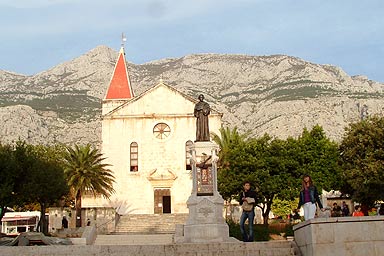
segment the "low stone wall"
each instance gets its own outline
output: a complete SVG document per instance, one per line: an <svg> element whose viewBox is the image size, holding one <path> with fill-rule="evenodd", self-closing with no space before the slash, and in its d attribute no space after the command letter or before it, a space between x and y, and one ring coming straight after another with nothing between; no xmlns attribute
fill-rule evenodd
<svg viewBox="0 0 384 256"><path fill-rule="evenodd" d="M334 256L332 255L359 256L363 255L375 256L384 255L384 216L366 216L364 217L349 217L327 218L318 218L303 222L293 227L295 240L303 256Z"/></svg>
<svg viewBox="0 0 384 256"><path fill-rule="evenodd" d="M37 255L42 256L52 255L57 256L72 256L76 255L87 256L103 256L107 255L112 256L184 256L247 256L251 255L256 256L268 255L281 256L291 256L296 255L290 242L284 241L275 241L271 242L262 242L252 243L234 242L224 243L180 244L158 245L119 245L101 246L93 245L89 246L85 245L51 246L4 246L0 247L0 255L25 256L33 256Z"/></svg>
<svg viewBox="0 0 384 256"><path fill-rule="evenodd" d="M97 226L97 234L107 234L115 231L115 224L116 226L118 216L113 208L82 208L82 227L86 227L88 219L90 221L90 225ZM76 225L75 210L70 208L51 207L49 210L49 232L55 235L60 236L64 236L67 234L76 233L70 231L76 229ZM62 230L62 219L65 215L68 221L69 230Z"/></svg>

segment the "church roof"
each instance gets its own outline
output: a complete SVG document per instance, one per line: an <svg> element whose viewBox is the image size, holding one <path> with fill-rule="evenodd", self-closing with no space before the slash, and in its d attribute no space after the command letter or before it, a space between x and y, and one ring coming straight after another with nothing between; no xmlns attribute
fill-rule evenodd
<svg viewBox="0 0 384 256"><path fill-rule="evenodd" d="M200 101L199 100L191 97L183 93L182 93L173 87L168 85L164 83L162 79L160 79L160 82L156 85L152 87L151 87L138 96L134 97L132 100L128 101L114 109L105 115L107 116L111 116L115 113L129 105L134 104L134 103L139 101L143 98L152 93L160 89L160 88L164 88L169 91L173 92L173 95L178 95L185 99L193 104L195 104ZM218 115L222 116L222 113L211 107L211 115ZM176 110L171 108L168 109L169 113ZM193 108L191 108L191 115L193 115Z"/></svg>
<svg viewBox="0 0 384 256"><path fill-rule="evenodd" d="M114 70L110 83L105 99L107 100L112 99L110 100L117 99L130 99L134 97L133 91L130 82L127 69L127 65L126 65L124 49L125 48L121 47L117 61Z"/></svg>

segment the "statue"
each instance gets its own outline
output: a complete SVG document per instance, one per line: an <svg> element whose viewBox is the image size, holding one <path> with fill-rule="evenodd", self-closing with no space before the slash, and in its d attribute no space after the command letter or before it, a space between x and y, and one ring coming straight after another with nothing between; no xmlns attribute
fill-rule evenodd
<svg viewBox="0 0 384 256"><path fill-rule="evenodd" d="M198 97L199 101L195 106L194 111L194 115L197 119L196 120L196 141L210 141L209 126L208 116L210 113L210 107L208 103L204 101L204 95L200 94Z"/></svg>

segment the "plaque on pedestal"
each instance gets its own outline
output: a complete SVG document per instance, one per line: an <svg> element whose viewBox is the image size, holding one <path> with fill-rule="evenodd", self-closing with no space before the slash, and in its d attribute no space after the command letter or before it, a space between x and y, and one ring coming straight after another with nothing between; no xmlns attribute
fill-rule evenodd
<svg viewBox="0 0 384 256"><path fill-rule="evenodd" d="M197 176L196 183L197 181L197 196L213 196L213 183L212 166L203 166L202 168L198 167L196 168Z"/></svg>

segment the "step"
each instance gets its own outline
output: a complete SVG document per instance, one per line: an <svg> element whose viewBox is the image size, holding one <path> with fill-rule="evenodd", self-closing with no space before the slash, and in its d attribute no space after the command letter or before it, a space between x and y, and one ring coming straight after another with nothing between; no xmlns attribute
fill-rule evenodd
<svg viewBox="0 0 384 256"><path fill-rule="evenodd" d="M296 253L290 247L286 247L281 244L275 244L267 241L267 244L259 242L248 243L238 242L229 242L225 243L212 243L190 244L177 244L155 245L101 245L79 246L59 246L55 245L49 246L35 246L31 247L25 246L0 246L0 255L21 255L25 256L44 255L51 255L62 256L73 255L102 256L106 255L121 256L171 256L183 256L187 255L192 256L213 255L238 256L290 256L301 255Z"/></svg>
<svg viewBox="0 0 384 256"><path fill-rule="evenodd" d="M174 234L175 230L176 224L184 224L189 214L133 214L131 215L125 215L120 217L118 222L116 226L114 234L122 233L122 234L126 233L135 234L133 233L142 234Z"/></svg>
<svg viewBox="0 0 384 256"><path fill-rule="evenodd" d="M158 234L154 235L142 234L132 234L126 235L120 234L118 235L98 235L94 244L97 245L161 245L172 244L173 242L173 234Z"/></svg>
<svg viewBox="0 0 384 256"><path fill-rule="evenodd" d="M168 255L167 251L172 249L174 254L169 255L231 255L237 256L236 250L246 252L246 255L271 256L299 256L300 252L296 251L291 241L279 241L257 242L248 243L238 242L208 243L199 243L193 244L189 243L183 244L173 244L173 235L98 235L94 245L97 246L133 246L127 248L126 254L131 251L140 250L140 255L155 255L153 250L159 250L158 253L162 255L164 254ZM162 247L152 247L154 246L164 246ZM141 246L138 248L134 246Z"/></svg>

